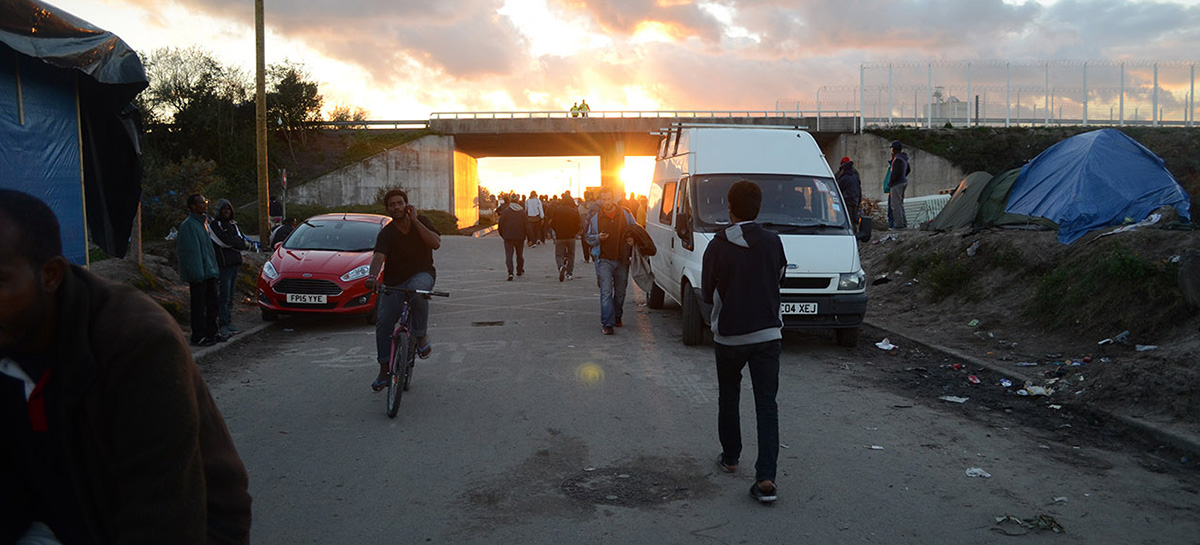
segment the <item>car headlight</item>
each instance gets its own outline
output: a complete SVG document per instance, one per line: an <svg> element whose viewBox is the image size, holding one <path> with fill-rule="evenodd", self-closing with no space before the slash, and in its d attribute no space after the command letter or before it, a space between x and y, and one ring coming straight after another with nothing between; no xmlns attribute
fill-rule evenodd
<svg viewBox="0 0 1200 545"><path fill-rule="evenodd" d="M369 265L362 265L351 270L340 277L343 282L348 282L365 277L369 275Z"/></svg>
<svg viewBox="0 0 1200 545"><path fill-rule="evenodd" d="M865 274L862 270L852 273L841 273L839 276L838 290L858 290L864 288L865 278Z"/></svg>
<svg viewBox="0 0 1200 545"><path fill-rule="evenodd" d="M268 261L264 265L262 270L262 274L269 279L276 279L279 275L272 263Z"/></svg>

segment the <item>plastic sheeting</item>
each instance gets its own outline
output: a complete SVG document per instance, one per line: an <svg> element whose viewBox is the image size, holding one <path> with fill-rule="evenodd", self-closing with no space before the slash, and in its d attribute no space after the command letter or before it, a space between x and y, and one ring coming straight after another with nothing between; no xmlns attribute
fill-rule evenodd
<svg viewBox="0 0 1200 545"><path fill-rule="evenodd" d="M1104 129L1074 136L1047 149L1022 169L1010 192L1006 212L1046 218L1059 225L1059 242L1070 244L1091 230L1124 223L1127 217L1140 222L1157 208L1167 205L1174 206L1182 218L1189 219L1190 201L1185 191L1165 167L1162 159L1136 141L1116 129Z"/></svg>
<svg viewBox="0 0 1200 545"><path fill-rule="evenodd" d="M129 103L148 83L138 55L119 38L57 8L35 0L0 0L0 109L0 186L22 190L44 199L55 211L63 231L64 252L73 263L86 263L87 237L112 256L125 255L140 196L142 172L137 111Z"/></svg>

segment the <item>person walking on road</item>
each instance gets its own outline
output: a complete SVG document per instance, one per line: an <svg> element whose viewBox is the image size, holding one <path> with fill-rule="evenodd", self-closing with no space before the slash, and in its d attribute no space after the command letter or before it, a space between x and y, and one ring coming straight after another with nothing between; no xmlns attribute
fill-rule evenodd
<svg viewBox="0 0 1200 545"><path fill-rule="evenodd" d="M755 400L758 447L754 481L749 494L763 504L775 501L777 494L776 476L779 445L777 400L782 321L780 314L780 287L788 264L779 235L754 222L760 210L762 198L761 187L747 180L740 180L732 185L727 194L731 226L717 233L704 253L702 268L702 294L705 302L712 304L711 327L714 337L716 367L719 391L718 408L718 434L722 449L716 462L724 472L736 472L742 449L739 409L742 369L748 366Z"/></svg>
<svg viewBox="0 0 1200 545"><path fill-rule="evenodd" d="M591 245L586 241L586 227L590 220L591 215L599 208L591 191L585 191L584 196L577 206L578 214L580 218L581 226L581 234L580 238L582 251L585 263L592 261Z"/></svg>
<svg viewBox="0 0 1200 545"><path fill-rule="evenodd" d="M532 247L543 242L543 222L545 218L544 209L536 191L532 191L525 204L526 213L528 217L528 236L529 246Z"/></svg>
<svg viewBox="0 0 1200 545"><path fill-rule="evenodd" d="M847 214L853 230L857 233L859 224L858 211L861 201L861 180L852 160L848 157L843 157L836 175L837 183L847 208Z"/></svg>
<svg viewBox="0 0 1200 545"><path fill-rule="evenodd" d="M499 210L498 230L504 245L507 274L507 281L512 281L514 277L514 269L513 256L516 255L516 276L523 276L525 261L523 255L527 224L527 217L524 208L510 195L506 194L503 198L503 204Z"/></svg>
<svg viewBox="0 0 1200 545"><path fill-rule="evenodd" d="M227 340L218 330L218 284L219 272L207 215L209 202L202 194L192 194L185 200L191 214L180 224L177 240L177 250L181 280L189 285L191 324L191 343L196 346L207 346Z"/></svg>
<svg viewBox="0 0 1200 545"><path fill-rule="evenodd" d="M623 306L626 295L633 242L628 233L629 225L637 225L631 213L617 206L612 187L602 187L600 191L600 210L589 219L586 238L592 249L598 285L600 289L602 334L612 335L615 327L622 327Z"/></svg>
<svg viewBox="0 0 1200 545"><path fill-rule="evenodd" d="M0 543L81 543L244 544L250 542L251 506L247 473L222 416L172 315L136 288L105 279L63 258L60 228L54 212L38 197L9 189L0 189L0 438L4 438L0 454Z"/></svg>
<svg viewBox="0 0 1200 545"><path fill-rule="evenodd" d="M217 216L209 221L210 234L219 271L218 280L218 333L229 337L242 331L231 323L231 315L238 271L243 261L241 252L248 249L244 236L233 217L233 207L228 199L219 199L216 206Z"/></svg>
<svg viewBox="0 0 1200 545"><path fill-rule="evenodd" d="M569 191L565 191L562 196L561 200L554 210L551 221L555 236L555 262L558 269L558 279L561 283L565 279L573 279L575 252L575 240L580 235L581 226L578 212Z"/></svg>
<svg viewBox="0 0 1200 545"><path fill-rule="evenodd" d="M904 195L908 181L908 175L912 173L908 155L902 151L903 145L898 141L892 141L891 146L890 172L889 187L890 191L888 201L889 216L892 220L892 226L896 229L907 229L906 215L904 211Z"/></svg>
<svg viewBox="0 0 1200 545"><path fill-rule="evenodd" d="M432 290L436 279L433 252L440 248L440 234L429 218L418 214L415 207L409 203L407 192L393 188L385 194L383 199L388 215L393 219L377 235L373 256L365 282L367 289L375 289L377 282L389 287L407 290ZM393 331L400 316L401 305L406 297L409 301L412 333L416 340L417 356L424 360L431 356L432 347L427 335L429 300L423 297L395 291L379 295L376 328L377 358L380 368L372 387L375 392L383 391L389 378L388 367ZM383 277L378 279L382 269Z"/></svg>

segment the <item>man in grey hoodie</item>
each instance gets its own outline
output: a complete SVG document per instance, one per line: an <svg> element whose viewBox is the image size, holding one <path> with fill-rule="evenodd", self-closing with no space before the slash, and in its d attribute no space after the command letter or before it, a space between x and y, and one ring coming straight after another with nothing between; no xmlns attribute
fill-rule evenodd
<svg viewBox="0 0 1200 545"><path fill-rule="evenodd" d="M739 402L742 369L748 366L755 399L758 447L754 481L749 494L762 503L774 502L778 491L775 483L779 448L777 396L782 323L780 287L788 263L779 235L752 221L758 216L762 199L761 187L747 180L739 180L732 185L727 194L731 227L717 233L704 252L702 270L702 294L705 302L713 304L711 318L719 390L718 411L718 430L722 451L716 462L724 472L735 473L742 448L740 429Z"/></svg>

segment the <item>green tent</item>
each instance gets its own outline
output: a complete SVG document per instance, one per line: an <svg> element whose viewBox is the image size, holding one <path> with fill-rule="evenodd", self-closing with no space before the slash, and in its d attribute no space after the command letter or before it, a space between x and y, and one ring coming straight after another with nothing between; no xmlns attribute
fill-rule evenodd
<svg viewBox="0 0 1200 545"><path fill-rule="evenodd" d="M956 228L970 226L974 221L980 205L979 197L993 176L988 172L978 171L968 175L959 183L950 200L933 220L928 224L930 230L944 231Z"/></svg>
<svg viewBox="0 0 1200 545"><path fill-rule="evenodd" d="M998 226L1056 230L1058 226L1053 221L1043 218L1005 212L1010 192L1021 172L1021 167L1007 171L992 178L983 189L979 196L979 210L975 217L974 226L979 227L987 227Z"/></svg>

